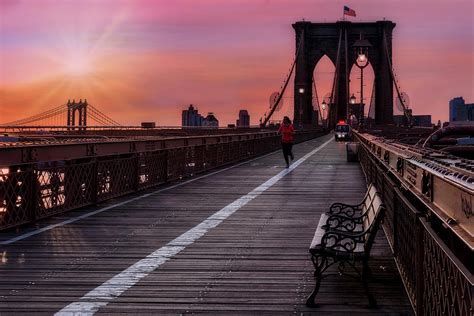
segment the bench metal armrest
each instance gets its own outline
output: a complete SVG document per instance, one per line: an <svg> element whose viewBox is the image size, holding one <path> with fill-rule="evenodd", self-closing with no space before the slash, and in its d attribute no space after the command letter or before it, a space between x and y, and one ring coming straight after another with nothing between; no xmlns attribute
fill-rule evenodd
<svg viewBox="0 0 474 316"><path fill-rule="evenodd" d="M358 226L362 224L364 216L365 215L350 217L338 214L334 214L329 216L327 220L325 225L322 227L327 230L337 230L349 232L353 232Z"/></svg>
<svg viewBox="0 0 474 316"><path fill-rule="evenodd" d="M330 207L327 213L330 214L339 214L351 217L355 215L358 210L360 212L362 208L361 207L363 203L358 204L356 205L352 205L341 203L333 203Z"/></svg>
<svg viewBox="0 0 474 316"><path fill-rule="evenodd" d="M364 243L364 236L367 232L355 233L343 232L339 231L335 231L331 230L331 231L326 232L323 236L321 240L321 244L325 249L343 252L354 252L356 249L358 244Z"/></svg>

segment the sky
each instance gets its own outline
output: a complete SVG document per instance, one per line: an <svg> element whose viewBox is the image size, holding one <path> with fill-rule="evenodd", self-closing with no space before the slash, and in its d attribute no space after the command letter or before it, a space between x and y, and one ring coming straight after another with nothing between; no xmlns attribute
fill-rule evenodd
<svg viewBox="0 0 474 316"><path fill-rule="evenodd" d="M356 11L357 17L348 19L355 22L387 19L396 23L393 36L393 64L402 89L408 94L414 114L431 114L434 122L448 120L448 103L451 98L462 95L467 103L474 103L474 0L354 0L350 1L328 0L53 0L0 0L0 124L25 117L65 104L68 99L85 99L123 125L137 125L144 121L154 121L161 126L181 125L181 111L193 103L201 113L213 112L223 126L234 123L240 109L248 109L253 125L269 109L269 96L279 89L290 66L295 52L295 35L291 24L302 19L314 22L333 22L341 19L343 6L347 5ZM333 67L328 61L322 61L316 68L315 79L319 95L324 97L330 90ZM291 93L276 117L291 113Z"/></svg>

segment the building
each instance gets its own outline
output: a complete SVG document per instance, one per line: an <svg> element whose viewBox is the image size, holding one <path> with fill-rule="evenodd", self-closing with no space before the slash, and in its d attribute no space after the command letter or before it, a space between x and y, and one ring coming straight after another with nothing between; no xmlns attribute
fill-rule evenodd
<svg viewBox="0 0 474 316"><path fill-rule="evenodd" d="M192 126L202 126L203 124L203 116L199 114L197 109L194 108L192 104L188 107L188 109L187 110L183 110L182 113L182 125L183 127Z"/></svg>
<svg viewBox="0 0 474 316"><path fill-rule="evenodd" d="M413 126L428 127L432 127L432 120L431 115L413 115L412 118L413 122ZM406 123L406 119L404 115L394 115L393 117L395 125L405 125Z"/></svg>
<svg viewBox="0 0 474 316"><path fill-rule="evenodd" d="M449 101L449 122L470 121L474 121L474 103L466 104L464 99L461 97L456 97Z"/></svg>
<svg viewBox="0 0 474 316"><path fill-rule="evenodd" d="M207 116L203 119L202 124L202 126L214 128L216 128L219 126L219 122L212 112L209 112Z"/></svg>
<svg viewBox="0 0 474 316"><path fill-rule="evenodd" d="M236 121L236 126L239 127L249 127L250 125L250 117L247 110L240 110L239 113L239 117Z"/></svg>
<svg viewBox="0 0 474 316"><path fill-rule="evenodd" d="M428 127L432 127L432 120L431 115L414 115L413 118L414 126Z"/></svg>

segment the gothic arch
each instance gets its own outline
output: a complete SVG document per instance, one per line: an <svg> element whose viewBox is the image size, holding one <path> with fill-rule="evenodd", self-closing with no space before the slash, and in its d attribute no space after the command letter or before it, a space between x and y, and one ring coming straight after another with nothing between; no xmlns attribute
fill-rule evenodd
<svg viewBox="0 0 474 316"><path fill-rule="evenodd" d="M336 104L331 111L332 122L341 119L347 119L347 107L349 96L348 79L350 68L356 58L352 45L358 40L361 34L373 45L369 50L369 58L375 74L375 119L378 124L393 123L393 82L389 66L392 58L392 33L395 23L388 21L366 22L354 23L347 21L341 21L333 23L313 23L306 21L293 23L296 34L296 46L302 41L300 51L297 57L294 88L294 108L296 125L310 125L312 118L312 74L317 63L325 54L335 65L338 64L334 103ZM303 87L305 91L304 96L299 96L297 91ZM297 115L302 107L303 116Z"/></svg>

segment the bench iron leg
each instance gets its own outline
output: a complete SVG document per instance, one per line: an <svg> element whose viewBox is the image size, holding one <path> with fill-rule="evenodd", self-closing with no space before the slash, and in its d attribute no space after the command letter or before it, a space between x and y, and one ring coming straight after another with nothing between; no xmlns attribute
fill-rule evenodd
<svg viewBox="0 0 474 316"><path fill-rule="evenodd" d="M312 261L315 268L314 275L315 283L315 287L311 294L307 299L306 304L307 307L314 307L316 306L315 302L315 298L319 290L321 282L322 274L322 268L325 263L328 259L325 257L320 257L312 256Z"/></svg>
<svg viewBox="0 0 474 316"><path fill-rule="evenodd" d="M376 306L377 304L375 299L371 293L368 286L368 280L371 276L371 271L368 265L368 261L363 261L363 265L362 278L364 289L369 301L369 308L377 307Z"/></svg>

